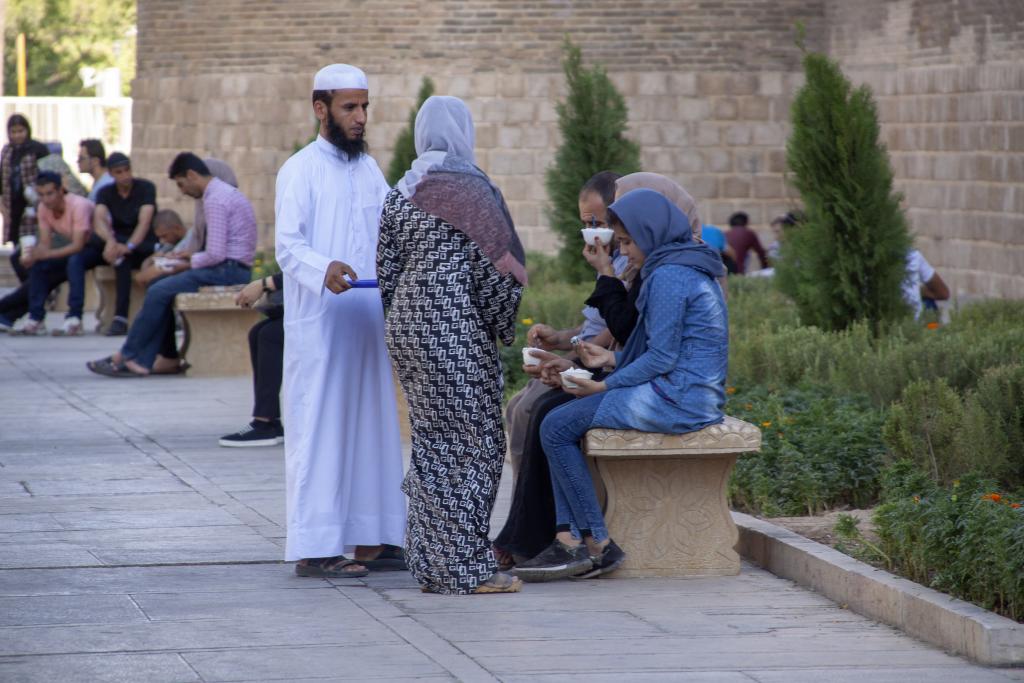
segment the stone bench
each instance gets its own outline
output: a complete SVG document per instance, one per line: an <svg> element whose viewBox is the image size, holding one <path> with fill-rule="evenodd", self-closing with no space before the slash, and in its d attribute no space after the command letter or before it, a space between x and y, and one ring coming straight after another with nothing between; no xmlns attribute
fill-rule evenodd
<svg viewBox="0 0 1024 683"><path fill-rule="evenodd" d="M188 373L192 376L235 376L251 374L251 363L248 342L248 332L262 317L258 311L239 307L235 302L236 294L243 286L229 287L201 287L199 292L178 294L175 298L175 307L181 314L184 322L185 336L180 355L192 365Z"/></svg>
<svg viewBox="0 0 1024 683"><path fill-rule="evenodd" d="M96 311L97 323L96 332L103 332L107 330L115 315L116 299L116 272L112 266L98 266L87 273L87 280L90 272L92 272L99 298ZM146 287L138 284L133 278L130 295L128 320L129 325L141 308L145 297Z"/></svg>
<svg viewBox="0 0 1024 683"><path fill-rule="evenodd" d="M759 451L761 443L760 430L753 425L728 416L723 423L684 435L667 435L628 430L592 429L584 439L584 452L596 460L598 470L607 492L605 519L611 536L629 556L617 576L712 576L735 575L740 572L740 559L734 547L738 540L738 532L728 507L727 489L730 473L740 453Z"/></svg>

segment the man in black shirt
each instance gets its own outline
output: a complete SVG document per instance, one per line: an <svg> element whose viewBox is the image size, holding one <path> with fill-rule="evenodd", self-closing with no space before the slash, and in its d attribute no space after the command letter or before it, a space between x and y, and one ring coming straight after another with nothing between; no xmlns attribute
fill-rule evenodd
<svg viewBox="0 0 1024 683"><path fill-rule="evenodd" d="M153 253L156 241L151 225L156 209L156 186L150 181L133 177L129 157L116 151L108 157L107 167L115 182L102 188L98 194L93 224L94 236L87 248L90 253L82 259L98 261L100 257L115 267L117 296L113 321L106 332L107 337L127 334L129 303L132 282L131 271L139 268L144 260Z"/></svg>

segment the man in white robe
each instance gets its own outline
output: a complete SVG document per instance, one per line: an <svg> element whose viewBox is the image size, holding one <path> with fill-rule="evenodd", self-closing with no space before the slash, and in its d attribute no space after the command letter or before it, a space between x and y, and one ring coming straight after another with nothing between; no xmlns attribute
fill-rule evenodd
<svg viewBox="0 0 1024 683"><path fill-rule="evenodd" d="M383 547L393 554L404 543L405 503L400 487L402 476L401 445L391 367L384 341L384 317L378 289L350 287L350 279L374 277L380 212L389 188L375 160L364 152L363 137L369 104L366 74L354 67L336 64L324 68L314 77L313 108L321 127L317 138L283 164L276 181L276 257L285 277L283 407L286 429L287 544L285 560L299 560L295 572L302 576L361 576L367 573L362 561L374 559ZM360 562L344 557L353 553Z"/></svg>

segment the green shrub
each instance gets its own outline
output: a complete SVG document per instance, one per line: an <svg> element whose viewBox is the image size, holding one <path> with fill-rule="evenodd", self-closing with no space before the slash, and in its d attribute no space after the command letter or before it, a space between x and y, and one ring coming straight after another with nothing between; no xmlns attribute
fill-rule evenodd
<svg viewBox="0 0 1024 683"><path fill-rule="evenodd" d="M973 471L981 472L1010 489L1024 486L1024 365L1009 365L987 369L973 390L962 396L943 379L915 381L906 388L900 400L891 407L883 432L885 440L895 457L913 461L939 483L947 484Z"/></svg>
<svg viewBox="0 0 1024 683"><path fill-rule="evenodd" d="M640 150L638 145L624 136L628 123L628 115L625 101L600 65L584 68L581 50L567 38L564 45L563 67L567 83L567 98L557 104L558 123L562 141L555 153L554 164L546 171L545 182L550 205L549 216L551 227L563 242L558 257L567 281L580 282L592 279L594 273L580 255L583 246L578 205L579 190L595 173L607 170L625 174L640 171Z"/></svg>
<svg viewBox="0 0 1024 683"><path fill-rule="evenodd" d="M806 211L803 221L788 230L776 268L777 285L795 301L803 322L828 330L842 330L857 321L868 321L874 333L885 323L908 315L908 308L902 299L901 285L905 277L906 255L912 244L900 205L901 195L893 191L893 174L884 145L880 142L878 115L869 87L853 88L836 62L821 54L805 53L803 62L807 82L796 94L791 110L792 132L787 144L787 164Z"/></svg>
<svg viewBox="0 0 1024 683"><path fill-rule="evenodd" d="M874 521L882 549L899 571L912 579L1015 619L1024 618L1024 509L1020 504L1020 497L998 493L994 481L975 475L969 475L945 488L937 484L910 461L900 461L887 469L883 476L883 503L876 512Z"/></svg>
<svg viewBox="0 0 1024 683"><path fill-rule="evenodd" d="M912 460L919 468L929 473L935 482L948 483L962 476L972 468L962 461L957 435L963 424L963 409L961 397L944 379L933 380L919 380L912 383L904 390L901 401L893 405L883 428L883 437L896 458Z"/></svg>
<svg viewBox="0 0 1024 683"><path fill-rule="evenodd" d="M735 507L768 516L812 514L844 505L868 506L877 499L879 473L884 463L884 446L879 438L883 414L862 398L833 396L830 388L819 386L772 390L764 387L738 388L727 403L726 412L761 427L763 443L761 452L740 458L730 482L730 496Z"/></svg>

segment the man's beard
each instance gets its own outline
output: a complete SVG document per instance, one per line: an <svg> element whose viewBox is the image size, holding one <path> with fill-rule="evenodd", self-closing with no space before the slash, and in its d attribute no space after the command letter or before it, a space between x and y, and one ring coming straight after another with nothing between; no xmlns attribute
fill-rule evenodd
<svg viewBox="0 0 1024 683"><path fill-rule="evenodd" d="M334 146L347 155L350 159L355 159L366 152L366 143L364 138L351 139L347 137L344 130L335 120L332 113L328 109L327 125L328 139Z"/></svg>

